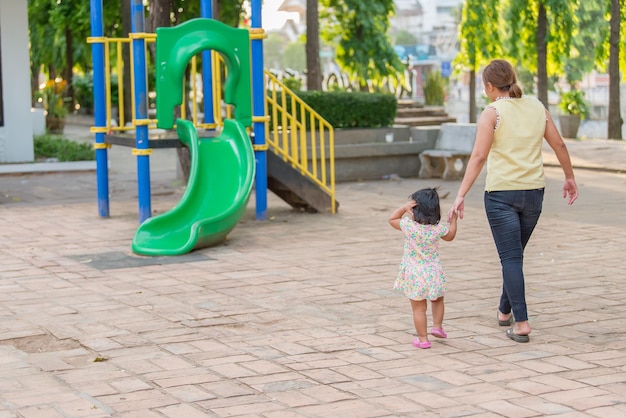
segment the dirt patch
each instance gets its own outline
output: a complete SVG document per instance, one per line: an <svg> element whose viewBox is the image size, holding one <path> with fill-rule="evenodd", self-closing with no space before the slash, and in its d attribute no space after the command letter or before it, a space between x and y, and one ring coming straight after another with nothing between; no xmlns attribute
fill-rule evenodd
<svg viewBox="0 0 626 418"><path fill-rule="evenodd" d="M29 336L4 340L0 340L0 345L9 345L27 353L39 353L60 351L64 351L82 347L78 341L70 339L65 339L61 340L49 334L41 334L43 335Z"/></svg>

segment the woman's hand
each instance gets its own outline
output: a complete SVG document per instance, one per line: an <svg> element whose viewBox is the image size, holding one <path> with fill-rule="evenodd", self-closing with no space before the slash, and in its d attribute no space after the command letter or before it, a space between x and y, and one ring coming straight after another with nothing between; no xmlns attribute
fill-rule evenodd
<svg viewBox="0 0 626 418"><path fill-rule="evenodd" d="M568 198L568 205L572 205L578 196L578 189L575 180L572 178L568 179L565 179L563 187L563 198Z"/></svg>
<svg viewBox="0 0 626 418"><path fill-rule="evenodd" d="M464 197L460 196L457 196L449 212L448 213L448 222L452 221L453 216L458 215L459 219L463 219L464 203Z"/></svg>

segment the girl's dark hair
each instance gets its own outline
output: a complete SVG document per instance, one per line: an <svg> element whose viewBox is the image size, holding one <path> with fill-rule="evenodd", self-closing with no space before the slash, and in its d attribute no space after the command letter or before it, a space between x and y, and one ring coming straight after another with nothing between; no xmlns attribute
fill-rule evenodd
<svg viewBox="0 0 626 418"><path fill-rule="evenodd" d="M439 197L438 195L437 188L427 188L416 191L409 198L413 200L418 204L413 208L414 220L421 224L429 224L434 225L438 224L441 218Z"/></svg>
<svg viewBox="0 0 626 418"><path fill-rule="evenodd" d="M509 97L520 98L523 93L521 88L517 83L517 78L515 70L509 62L505 60L497 59L491 61L484 69L482 75L484 85L490 83L495 87L501 90L509 92Z"/></svg>

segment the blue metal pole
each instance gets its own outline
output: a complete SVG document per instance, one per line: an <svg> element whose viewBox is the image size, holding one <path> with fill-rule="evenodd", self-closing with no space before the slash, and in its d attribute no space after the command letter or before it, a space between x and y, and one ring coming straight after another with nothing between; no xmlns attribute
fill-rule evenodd
<svg viewBox="0 0 626 418"><path fill-rule="evenodd" d="M213 87L212 60L211 51L205 49L202 53L202 63L203 85L203 96L204 104L203 108L204 114L204 123L214 123L215 121L213 107ZM201 18L213 18L213 4L212 0L201 0Z"/></svg>
<svg viewBox="0 0 626 418"><path fill-rule="evenodd" d="M139 214L139 224L151 217L150 167L149 160L149 146L148 127L145 123L148 118L148 104L145 47L145 39L132 39L134 70L135 98L135 113L136 147L133 151L137 156L138 202ZM131 11L132 33L145 33L144 9L142 0L132 0L131 7Z"/></svg>
<svg viewBox="0 0 626 418"><path fill-rule="evenodd" d="M104 44L99 42L93 42L92 47L93 81L94 101L94 119L95 127L102 131L107 126L106 115L105 68ZM109 217L109 194L108 171L108 153L104 140L105 132L97 132L95 135L95 143L97 187L98 209L100 217ZM103 13L102 0L91 0L90 14L91 28L91 36L95 38L104 36L103 25Z"/></svg>
<svg viewBox="0 0 626 418"><path fill-rule="evenodd" d="M263 118L265 113L264 100L264 77L263 48L262 39L253 39L251 42L253 105L253 115L255 119ZM256 220L267 220L267 157L266 150L255 150L256 170L255 186L256 206ZM262 28L262 0L251 0L251 28ZM263 148L266 144L265 131L265 123L257 121L253 123L254 139L254 145L259 146Z"/></svg>

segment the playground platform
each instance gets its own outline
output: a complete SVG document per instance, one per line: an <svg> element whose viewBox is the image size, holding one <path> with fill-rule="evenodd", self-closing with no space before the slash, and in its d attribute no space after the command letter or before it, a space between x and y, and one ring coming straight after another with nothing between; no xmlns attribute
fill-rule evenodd
<svg viewBox="0 0 626 418"><path fill-rule="evenodd" d="M446 212L459 183L426 178L340 183L336 191L342 205L337 215L298 213L270 193L267 221L255 221L253 197L241 223L233 230L226 244L175 257L138 257L129 250L137 224L136 179L131 165L112 160L110 219L98 218L94 173L65 171L0 175L0 417L384 417L540 417L620 417L626 415L626 306L626 283L623 268L626 187L625 143L619 141L569 141L581 196L570 208L560 196L561 170L548 166L544 213L526 252L527 294L532 332L529 344L517 344L506 337L495 316L500 288L499 265L482 206L482 176L467 198L466 214L455 240L440 247L449 281L444 325L449 339L431 338L433 348L419 351L410 345L414 336L409 303L391 289L402 250L402 236L387 224L388 215L416 188L440 185ZM153 164L153 209L159 213L173 206L183 192L174 169Z"/></svg>

